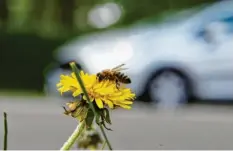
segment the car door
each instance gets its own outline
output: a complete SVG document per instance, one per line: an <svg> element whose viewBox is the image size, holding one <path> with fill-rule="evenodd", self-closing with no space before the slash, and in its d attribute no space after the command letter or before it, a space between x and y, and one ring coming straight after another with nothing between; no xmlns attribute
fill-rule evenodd
<svg viewBox="0 0 233 151"><path fill-rule="evenodd" d="M201 84L202 86L201 91L206 93L205 96L216 98L220 98L233 99L233 15L231 16L225 16L216 20L211 21L204 25L200 30L196 43L200 49L199 50L203 52L200 53L199 66L198 70L201 75Z"/></svg>

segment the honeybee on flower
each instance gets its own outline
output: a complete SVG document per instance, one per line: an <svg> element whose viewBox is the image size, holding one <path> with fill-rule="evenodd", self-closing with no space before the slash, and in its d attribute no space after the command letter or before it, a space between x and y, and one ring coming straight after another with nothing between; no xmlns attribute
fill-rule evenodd
<svg viewBox="0 0 233 151"><path fill-rule="evenodd" d="M127 68L123 68L121 67L125 65L126 64L121 64L111 69L106 69L98 73L97 72L97 77L99 81L108 80L112 81L116 83L116 86L118 89L121 83L125 84L129 84L131 83L131 79L128 76L121 72L121 71L126 69Z"/></svg>

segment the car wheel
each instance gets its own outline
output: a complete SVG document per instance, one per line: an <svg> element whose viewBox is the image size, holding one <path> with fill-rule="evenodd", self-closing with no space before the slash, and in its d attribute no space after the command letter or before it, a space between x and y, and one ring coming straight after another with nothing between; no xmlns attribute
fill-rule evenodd
<svg viewBox="0 0 233 151"><path fill-rule="evenodd" d="M177 71L167 70L163 70L156 74L150 81L148 85L148 93L150 100L158 106L169 107L167 106L173 107L180 106L178 105L186 104L188 100L189 87L187 78L178 72Z"/></svg>

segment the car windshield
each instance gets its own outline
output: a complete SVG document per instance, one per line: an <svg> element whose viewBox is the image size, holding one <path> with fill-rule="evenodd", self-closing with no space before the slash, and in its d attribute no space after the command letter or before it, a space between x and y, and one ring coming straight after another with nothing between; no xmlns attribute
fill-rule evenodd
<svg viewBox="0 0 233 151"><path fill-rule="evenodd" d="M166 24L170 23L173 23L181 21L185 19L186 19L194 14L195 14L205 6L207 5L200 5L202 6L193 7L195 8L185 9L180 11L176 11L174 10L163 13L157 16L153 16L145 19L143 19L135 23L135 25L141 25L151 23L149 24L154 23L152 24L157 23L163 23L161 24L166 23Z"/></svg>
<svg viewBox="0 0 233 151"><path fill-rule="evenodd" d="M222 1L224 2L220 2L213 5L196 14L186 22L191 22L191 23L193 27L191 28L198 28L202 27L211 22L220 20L224 18L228 18L228 17L232 16L233 12L233 1Z"/></svg>

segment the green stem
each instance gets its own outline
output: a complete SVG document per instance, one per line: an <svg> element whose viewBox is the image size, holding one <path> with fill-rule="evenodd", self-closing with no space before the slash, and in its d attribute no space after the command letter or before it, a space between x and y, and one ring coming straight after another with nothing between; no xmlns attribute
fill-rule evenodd
<svg viewBox="0 0 233 151"><path fill-rule="evenodd" d="M70 150L70 149L73 145L77 139L83 131L85 126L85 122L83 120L82 122L78 124L76 128L72 134L64 144L61 148L60 150L62 151L65 150Z"/></svg>
<svg viewBox="0 0 233 151"><path fill-rule="evenodd" d="M7 143L8 137L8 130L7 117L7 113L6 112L2 113L4 114L4 143L3 150L7 150L7 146L8 142Z"/></svg>
<svg viewBox="0 0 233 151"><path fill-rule="evenodd" d="M74 72L77 79L81 88L89 103L91 108L93 111L96 116L97 114L97 112L94 106L90 100L89 96L86 90L83 82L79 74L80 72L78 68L76 66L74 62L71 62L70 65L72 69L73 73Z"/></svg>
<svg viewBox="0 0 233 151"><path fill-rule="evenodd" d="M74 72L79 83L81 88L89 103L91 108L95 115L95 117L99 115L98 114L93 104L90 100L89 96L86 90L83 82L79 74L80 72L78 68L76 66L75 62L71 62L70 65L73 72ZM109 150L113 150L109 141L102 125L99 125L99 126L104 137L108 146Z"/></svg>
<svg viewBox="0 0 233 151"><path fill-rule="evenodd" d="M101 151L102 149L103 151L106 145L106 141L104 141Z"/></svg>
<svg viewBox="0 0 233 151"><path fill-rule="evenodd" d="M109 141L106 134L102 125L99 125L99 126L104 137L107 145L108 145L109 150L113 150Z"/></svg>

